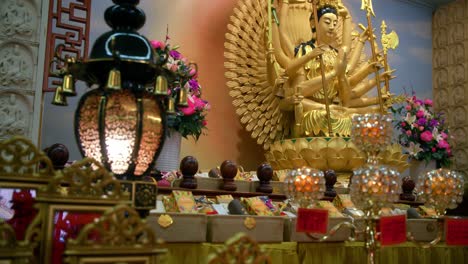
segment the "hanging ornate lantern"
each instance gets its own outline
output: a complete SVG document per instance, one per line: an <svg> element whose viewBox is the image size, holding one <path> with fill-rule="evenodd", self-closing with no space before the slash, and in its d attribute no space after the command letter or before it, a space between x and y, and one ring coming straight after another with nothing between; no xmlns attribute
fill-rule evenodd
<svg viewBox="0 0 468 264"><path fill-rule="evenodd" d="M105 20L112 30L101 35L96 41L87 61L78 61L67 59L59 59L66 64L61 72L61 76L66 77L68 82L76 79L85 81L88 85L99 87L86 93L81 99L75 114L75 133L79 147L83 155L97 159L121 179L133 179L149 172L163 144L165 129L165 117L166 113L165 100L168 94L161 90L166 86L162 85L161 75L163 70L155 57L155 52L146 38L136 31L144 25L145 15L142 10L137 7L139 0L112 0L116 4L105 10ZM70 96L74 93L65 93L59 89L59 95ZM157 86L158 80L161 84Z"/></svg>

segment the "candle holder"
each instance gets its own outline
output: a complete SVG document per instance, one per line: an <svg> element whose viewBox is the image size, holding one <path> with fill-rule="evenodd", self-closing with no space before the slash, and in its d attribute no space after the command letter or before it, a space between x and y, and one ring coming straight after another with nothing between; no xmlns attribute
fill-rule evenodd
<svg viewBox="0 0 468 264"><path fill-rule="evenodd" d="M367 164L377 164L377 155L390 144L392 135L392 120L389 115L371 114L366 114L364 115L355 115L352 120L352 130L351 137L355 145L367 154Z"/></svg>
<svg viewBox="0 0 468 264"><path fill-rule="evenodd" d="M417 199L425 203L426 206L432 207L435 209L436 215L430 218L437 220L437 229L438 231L436 237L431 241L427 243L417 243L411 233L408 234L408 240L409 240L424 248L428 248L437 244L442 238L444 228L445 214L447 209L454 209L463 201L464 185L464 179L462 175L455 171L447 169L436 169L428 172L420 176L416 185Z"/></svg>
<svg viewBox="0 0 468 264"><path fill-rule="evenodd" d="M304 167L299 169L291 170L285 180L286 195L287 195L289 203L294 207L308 208L313 206L315 202L323 197L326 189L325 184L325 179L324 174L322 171L312 168Z"/></svg>
<svg viewBox="0 0 468 264"><path fill-rule="evenodd" d="M384 165L378 165L377 155L391 142L392 125L390 116L377 114L367 114L353 116L352 137L354 144L367 154L367 163L362 167L355 169L350 181L350 191L351 199L359 209L363 210L365 214L363 227L358 227L352 222L342 222L332 227L325 236L318 237L313 234L308 234L310 237L319 241L324 241L334 234L341 228L346 226L351 229L351 234L349 240L354 241L356 234L362 234L364 238L365 246L368 253L368 263L375 263L376 255L379 246L377 238L378 234L377 229L377 224L380 218L379 216L381 208L389 206L392 203L398 201L401 182L399 171Z"/></svg>
<svg viewBox="0 0 468 264"><path fill-rule="evenodd" d="M444 169L439 169L430 171L423 175L422 179L417 182L416 187L419 201L425 202L426 205L434 207L438 217L445 215L447 209L453 209L457 207L459 203L461 203L463 199L464 185L464 179L462 175L455 171Z"/></svg>
<svg viewBox="0 0 468 264"><path fill-rule="evenodd" d="M376 228L381 208L389 206L392 203L398 201L401 183L400 175L398 171L383 165L378 165L377 154L390 144L392 135L392 120L389 115L373 114L366 114L353 116L352 137L355 145L367 154L367 163L362 167L355 170L351 179L350 190L351 199L359 209L363 210L365 214L365 229L360 231L364 234L365 245L368 252L368 263L375 263L375 257L378 246L376 238L377 232Z"/></svg>

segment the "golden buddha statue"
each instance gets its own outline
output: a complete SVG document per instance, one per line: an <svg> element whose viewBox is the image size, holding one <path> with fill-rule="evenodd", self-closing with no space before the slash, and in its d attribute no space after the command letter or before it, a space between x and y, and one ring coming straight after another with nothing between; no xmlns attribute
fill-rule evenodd
<svg viewBox="0 0 468 264"><path fill-rule="evenodd" d="M382 59L376 55L371 61L364 55L363 48L370 37L369 30L365 29L360 34L354 29L349 12L340 0L283 0L271 5L267 1L255 0L240 0L231 17L225 44L226 75L236 111L241 117L241 121L254 138L268 150L267 158L275 168L290 168L307 165L320 169L336 169L346 171L364 161L364 157L359 157L357 149L349 144L346 138L350 136L352 115L378 112L383 110L385 101L389 98L388 86L378 92L379 97L369 95L371 90L381 86L380 82L392 78L390 70L381 71ZM343 158L346 160L345 165L339 165ZM349 161L354 158L360 161Z"/></svg>

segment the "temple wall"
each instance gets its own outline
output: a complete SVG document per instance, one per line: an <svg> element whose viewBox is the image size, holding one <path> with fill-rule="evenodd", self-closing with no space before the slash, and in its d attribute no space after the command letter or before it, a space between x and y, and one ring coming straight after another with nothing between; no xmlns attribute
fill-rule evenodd
<svg viewBox="0 0 468 264"><path fill-rule="evenodd" d="M458 0L452 3L439 7L434 14L433 19L433 90L435 109L444 113L453 137L452 141L454 157L454 163L452 168L463 172L466 178L468 174L468 59L468 4L466 0Z"/></svg>

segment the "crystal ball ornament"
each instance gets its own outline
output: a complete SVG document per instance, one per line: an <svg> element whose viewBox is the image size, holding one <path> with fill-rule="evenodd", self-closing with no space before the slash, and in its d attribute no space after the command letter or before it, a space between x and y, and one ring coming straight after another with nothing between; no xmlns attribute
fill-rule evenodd
<svg viewBox="0 0 468 264"><path fill-rule="evenodd" d="M352 126L351 137L355 145L368 155L368 163L375 163L376 155L387 146L390 144L392 135L392 120L389 115L371 114L367 114L363 115L354 115L352 121Z"/></svg>
<svg viewBox="0 0 468 264"><path fill-rule="evenodd" d="M314 203L316 201L322 198L326 189L325 182L324 173L321 171L316 169L304 167L300 169L291 170L286 178L285 182L286 194L291 201L299 204L300 207L311 207Z"/></svg>
<svg viewBox="0 0 468 264"><path fill-rule="evenodd" d="M439 216L444 215L447 208L452 209L456 208L463 200L464 184L464 178L460 173L447 169L437 169L426 173L421 176L416 185L416 190L418 194L418 200L429 206L433 206Z"/></svg>
<svg viewBox="0 0 468 264"><path fill-rule="evenodd" d="M367 165L354 171L354 173L351 180L350 191L351 198L354 204L359 208L365 211L370 211L376 214L383 207L387 207L392 203L398 201L401 188L401 180L399 172L395 169L384 166Z"/></svg>

